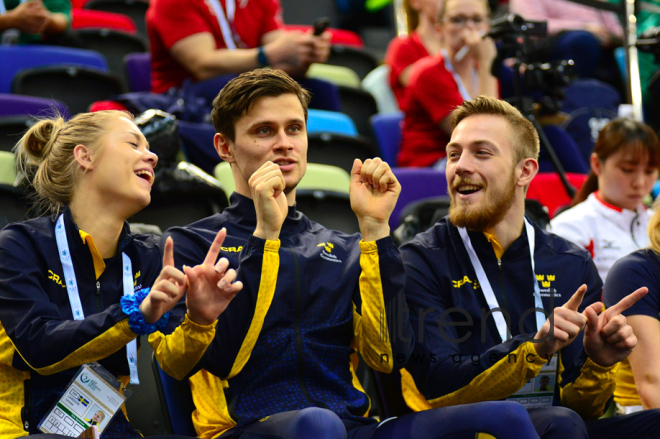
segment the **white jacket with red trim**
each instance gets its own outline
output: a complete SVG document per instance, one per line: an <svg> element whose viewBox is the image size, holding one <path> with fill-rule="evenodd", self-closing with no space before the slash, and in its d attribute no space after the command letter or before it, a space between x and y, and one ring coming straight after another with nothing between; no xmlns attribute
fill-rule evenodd
<svg viewBox="0 0 660 439"><path fill-rule="evenodd" d="M619 259L634 251L649 245L647 229L652 212L641 203L635 211L620 208L604 202L595 191L585 201L562 213L551 221L551 232L571 241L589 250L603 282L605 282L608 273L613 264Z"/></svg>

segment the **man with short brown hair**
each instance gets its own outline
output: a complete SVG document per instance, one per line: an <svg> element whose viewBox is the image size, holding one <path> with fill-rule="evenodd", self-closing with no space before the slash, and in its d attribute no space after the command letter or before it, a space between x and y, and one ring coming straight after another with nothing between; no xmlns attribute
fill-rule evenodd
<svg viewBox="0 0 660 439"><path fill-rule="evenodd" d="M221 253L230 267L237 269L244 287L217 320L217 331L213 321L188 338L201 339L214 332L215 340L206 343L203 357L188 355L179 363L171 361L188 343L169 343L157 335L150 340L162 367L179 379L200 368L204 369L190 379L196 409L193 419L199 437L210 438L357 439L422 439L432 438L473 439L479 431L501 438L536 438L527 413L515 403L490 402L413 414L380 423L369 416L370 401L356 377L358 350L369 367L388 373L403 366L412 347L412 333L406 312L390 317L390 311L403 308L404 273L400 255L389 234L388 220L401 188L389 166L378 158L354 162L350 184L350 202L362 232L351 235L325 228L296 210L296 187L305 173L307 162L306 110L307 94L283 72L258 70L241 75L227 84L215 101L213 115L218 130L214 142L220 158L230 163L236 187L230 206L221 213L184 227L171 228L165 235L175 239L175 266L199 264L219 229L228 229Z"/></svg>

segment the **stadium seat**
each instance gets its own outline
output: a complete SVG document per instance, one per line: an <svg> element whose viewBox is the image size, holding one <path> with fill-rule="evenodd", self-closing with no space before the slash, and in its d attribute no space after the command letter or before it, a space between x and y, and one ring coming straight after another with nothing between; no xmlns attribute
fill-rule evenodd
<svg viewBox="0 0 660 439"><path fill-rule="evenodd" d="M0 151L0 184L8 185L12 186L16 178L15 161L14 155L12 152L4 151Z"/></svg>
<svg viewBox="0 0 660 439"><path fill-rule="evenodd" d="M361 136L348 136L339 134L327 133L308 133L308 148L307 159L308 163L318 163L331 165L340 167L350 173L355 157L364 160L378 156L378 149L368 139Z"/></svg>
<svg viewBox="0 0 660 439"><path fill-rule="evenodd" d="M378 110L375 99L369 92L356 88L343 86L339 86L339 92L341 104L341 111L346 114L354 121L359 134L373 138L373 132L370 121L371 116L377 114Z"/></svg>
<svg viewBox="0 0 660 439"><path fill-rule="evenodd" d="M296 189L296 202L297 208L314 221L318 222L331 229L338 230L351 234L359 232L359 227L357 219L350 206L349 194L350 178L349 173L338 167L315 163L308 163L306 172ZM233 177L229 163L223 162L215 167L214 175L221 183L229 197L235 189Z"/></svg>
<svg viewBox="0 0 660 439"><path fill-rule="evenodd" d="M561 111L567 114L567 118L561 123L562 128L568 133L575 142L582 157L588 163L600 130L611 120L618 117L618 108L621 103L621 97L616 89L610 85L594 79L585 79L572 82L565 90L566 97L562 102Z"/></svg>
<svg viewBox="0 0 660 439"><path fill-rule="evenodd" d="M4 94L0 93L0 151L11 151L16 143L24 132L33 124L35 117L50 116L58 114L67 119L70 117L69 111L65 104L56 100L13 94Z"/></svg>
<svg viewBox="0 0 660 439"><path fill-rule="evenodd" d="M127 32L133 34L137 33L137 27L131 18L125 15L101 11L96 11L81 9L73 9L72 14L71 29L104 28Z"/></svg>
<svg viewBox="0 0 660 439"><path fill-rule="evenodd" d="M20 115L40 116L45 115L51 115L55 113L62 115L67 120L69 116L69 111L65 104L59 101L51 99L46 99L30 96L26 96L14 94L4 94L0 93L0 117Z"/></svg>
<svg viewBox="0 0 660 439"><path fill-rule="evenodd" d="M309 104L309 108L338 112L341 111L341 105L339 91L338 87L333 82L318 78L305 78L298 81L303 87L311 93L312 97Z"/></svg>
<svg viewBox="0 0 660 439"><path fill-rule="evenodd" d="M390 67L389 65L383 64L370 72L362 81L362 88L372 94L377 104L378 112L382 114L398 113L400 110L397 102L389 83Z"/></svg>
<svg viewBox="0 0 660 439"><path fill-rule="evenodd" d="M182 148L187 159L191 163L198 166L208 174L213 175L214 169L217 164L222 162L215 149L213 141L216 132L214 128L211 124L207 124L179 121L178 126L178 133L182 143Z"/></svg>
<svg viewBox="0 0 660 439"><path fill-rule="evenodd" d="M551 172L540 172L535 177L529 186L526 197L530 199L536 199L544 206L548 208L548 212L551 219L553 218L557 209L562 206L569 204L571 200L560 180L558 174ZM577 174L567 173L566 176L569 182L577 189L579 189L588 176L584 174Z"/></svg>
<svg viewBox="0 0 660 439"><path fill-rule="evenodd" d="M159 397L162 409L166 422L166 428L168 433L193 437L197 437L192 420L192 414L195 408L189 383L187 379L179 381L169 376L161 369L154 354L152 360L153 371L159 393Z"/></svg>
<svg viewBox="0 0 660 439"><path fill-rule="evenodd" d="M371 124L380 152L380 157L391 166L395 166L398 152L400 147L402 132L403 112L388 114L376 114L371 117Z"/></svg>
<svg viewBox="0 0 660 439"><path fill-rule="evenodd" d="M90 0L84 3L84 9L102 11L127 15L133 20L139 33L146 38L147 36L145 16L150 3L145 0Z"/></svg>
<svg viewBox="0 0 660 439"><path fill-rule="evenodd" d="M315 163L307 163L307 170L305 175L299 183L296 189L309 191L314 190L319 190L347 195L349 193L350 179L350 175L343 169L333 166ZM235 191L235 185L230 164L226 162L221 162L215 168L213 174L223 187L228 198Z"/></svg>
<svg viewBox="0 0 660 439"><path fill-rule="evenodd" d="M65 103L71 111L72 115L82 112L86 112L92 103L120 94L124 91L120 79L111 73L86 67L66 66L51 66L47 67L40 67L23 70L16 74L12 82L12 93L57 99Z"/></svg>
<svg viewBox="0 0 660 439"><path fill-rule="evenodd" d="M97 69L104 72L108 71L106 59L97 52L81 49L36 45L28 45L24 46L0 46L0 89L0 93L12 93L12 82L16 73L21 70L47 66L60 65L68 65L89 67Z"/></svg>
<svg viewBox="0 0 660 439"><path fill-rule="evenodd" d="M326 62L327 64L347 67L356 72L360 79L364 79L367 75L379 65L378 60L368 52L357 48L341 45L332 45L331 48L329 57Z"/></svg>
<svg viewBox="0 0 660 439"><path fill-rule="evenodd" d="M356 88L360 88L361 80L357 73L351 69L347 67L325 64L314 63L310 67L307 73L306 77L309 78L323 79L339 86L344 86Z"/></svg>
<svg viewBox="0 0 660 439"><path fill-rule="evenodd" d="M21 137L34 122L34 117L27 115L16 115L12 116L8 116L0 117L0 152L4 151L8 152L12 151L17 142Z"/></svg>
<svg viewBox="0 0 660 439"><path fill-rule="evenodd" d="M13 186L16 176L14 154L6 151L0 151L0 229L10 223L27 219L28 209L28 205L25 199L25 190Z"/></svg>
<svg viewBox="0 0 660 439"><path fill-rule="evenodd" d="M140 337L140 346L138 354L138 367L140 384L131 388L132 394L126 401L125 405L127 416L130 421L132 427L140 432L145 437L168 434L166 427L167 423L160 405L154 402L159 399L160 394L151 362L152 362L153 351L148 342L148 336L144 335ZM143 233L135 231L140 227L131 223L131 232L136 233ZM150 230L145 233L152 233Z"/></svg>
<svg viewBox="0 0 660 439"><path fill-rule="evenodd" d="M343 113L314 109L309 109L308 114L307 133L323 132L336 133L351 136L359 135L354 122L350 117Z"/></svg>
<svg viewBox="0 0 660 439"><path fill-rule="evenodd" d="M349 30L333 28L328 28L326 29L331 35L331 44L336 45L341 45L350 46L358 48L364 48L364 43L359 34ZM305 32L309 32L313 29L313 25L297 25L285 24L284 29L293 31L297 30Z"/></svg>
<svg viewBox="0 0 660 439"><path fill-rule="evenodd" d="M427 198L443 196L448 194L446 178L445 173L431 168L393 168L394 173L401 185L401 192L398 200L389 220L390 227L393 231L400 224L401 214L406 205L415 201Z"/></svg>
<svg viewBox="0 0 660 439"><path fill-rule="evenodd" d="M229 205L223 188L218 181L197 167L187 162L180 162L175 168L156 168L156 180L151 192L151 203L144 209L132 216L128 221L157 225L162 231L174 226L183 226L219 212Z"/></svg>
<svg viewBox="0 0 660 439"><path fill-rule="evenodd" d="M150 65L151 55L148 53L131 53L126 55L123 60L124 72L128 82L128 86L131 92L149 92L151 89L151 72Z"/></svg>
<svg viewBox="0 0 660 439"><path fill-rule="evenodd" d="M71 32L83 42L85 49L97 51L105 57L110 71L122 79L126 89L128 89L128 79L125 73L123 62L124 57L129 54L136 53L146 53L148 49L147 41L141 36L119 31L108 29L82 29Z"/></svg>
<svg viewBox="0 0 660 439"><path fill-rule="evenodd" d="M588 173L590 169L588 163L583 157L577 145L573 139L561 126L555 125L545 125L543 130L566 172L579 173ZM539 158L539 172L551 172L555 170L546 151L542 145Z"/></svg>

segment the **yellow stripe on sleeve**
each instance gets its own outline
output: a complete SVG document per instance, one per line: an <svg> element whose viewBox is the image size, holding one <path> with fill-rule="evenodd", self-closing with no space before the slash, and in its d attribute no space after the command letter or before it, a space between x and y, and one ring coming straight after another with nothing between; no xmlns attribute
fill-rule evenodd
<svg viewBox="0 0 660 439"><path fill-rule="evenodd" d="M359 280L359 285L361 300L361 318L358 325L353 324L358 348L368 366L376 370L387 373L392 372L394 363L392 348L389 338L389 329L387 323L379 261L378 246L375 241L368 242L360 241L361 254L360 258L361 272Z"/></svg>
<svg viewBox="0 0 660 439"><path fill-rule="evenodd" d="M595 363L588 357L580 371L580 374L573 383L568 383L565 387L560 387L561 391L561 401L562 405L574 410L585 419L595 419L601 416L609 399L612 395L615 387L615 377L619 367L619 363L609 367L602 367ZM560 372L563 368L563 364L560 363Z"/></svg>
<svg viewBox="0 0 660 439"><path fill-rule="evenodd" d="M276 287L280 261L279 256L280 240L273 241L267 240L265 244L260 281L255 310L247 335L244 339L238 354L227 379L230 379L239 373L248 361L263 326L263 322L272 302Z"/></svg>
<svg viewBox="0 0 660 439"><path fill-rule="evenodd" d="M186 313L183 323L175 329L173 333L166 336L161 332L152 333L149 337L149 343L152 347L161 368L169 375L179 380L183 379L197 364L214 338L217 320L209 325L199 325L192 321Z"/></svg>
<svg viewBox="0 0 660 439"><path fill-rule="evenodd" d="M40 368L35 368L23 357L18 349L16 351L21 356L28 366L41 375L51 375L71 368L80 366L84 364L97 361L107 357L122 348L129 342L138 336L129 329L128 318L125 318L97 337L91 340L68 355L60 361L51 365Z"/></svg>
<svg viewBox="0 0 660 439"><path fill-rule="evenodd" d="M410 374L402 370L402 377L406 377L402 382L404 399L411 409L417 411L425 409L457 405L485 401L505 399L521 389L529 379L534 378L540 371L543 365L543 359L537 355L536 350L531 342L525 342L514 351L509 353L488 369L477 376L467 385L449 394L426 401L423 395L418 391ZM530 362L527 358L535 359Z"/></svg>

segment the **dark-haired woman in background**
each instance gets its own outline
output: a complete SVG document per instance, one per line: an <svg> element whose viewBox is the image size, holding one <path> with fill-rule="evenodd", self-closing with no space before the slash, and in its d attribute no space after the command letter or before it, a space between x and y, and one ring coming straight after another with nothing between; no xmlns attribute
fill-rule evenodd
<svg viewBox="0 0 660 439"><path fill-rule="evenodd" d="M154 236L132 234L126 220L149 204L157 158L129 114L117 111L79 114L66 123L61 117L39 121L26 133L16 147L17 162L21 171L34 176L33 184L40 203L49 216L8 225L0 233L0 439L12 439L39 433L38 425L66 390L69 382L84 363L98 362L125 385L138 383L136 337L168 327L168 312L187 291L188 312L182 326L212 338L215 331L207 330L241 287L240 281L232 284L236 274L232 269L225 274L227 260L222 259L210 272L204 264L193 268L195 280L173 267L172 241L168 240L162 253ZM102 424L104 439L123 439L140 436L129 424L123 412ZM225 234L222 230L208 254L215 260ZM214 282L215 288L201 287L198 274ZM221 278L228 284L225 289L216 287Z"/></svg>
<svg viewBox="0 0 660 439"><path fill-rule="evenodd" d="M606 125L600 132L591 157L591 172L573 200L573 207L559 215L551 221L552 232L589 250L601 277L605 284L610 268L618 259L649 244L647 229L651 213L642 202L649 193L658 176L660 164L660 142L653 129L644 123L627 119L615 119Z"/></svg>

